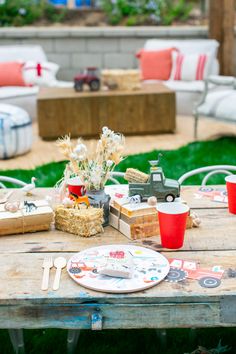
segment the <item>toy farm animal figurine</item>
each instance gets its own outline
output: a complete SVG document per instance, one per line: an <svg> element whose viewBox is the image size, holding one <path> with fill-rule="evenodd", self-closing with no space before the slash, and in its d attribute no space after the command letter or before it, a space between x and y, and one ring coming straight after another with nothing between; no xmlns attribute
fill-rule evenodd
<svg viewBox="0 0 236 354"><path fill-rule="evenodd" d="M75 205L82 204L86 205L88 207L90 205L89 200L87 195L79 196L77 194L70 192L69 194L69 198L73 200L75 204Z"/></svg>
<svg viewBox="0 0 236 354"><path fill-rule="evenodd" d="M133 181L129 183L129 197L136 196L140 196L141 201L145 201L149 199L149 197L156 197L158 202L173 202L176 198L180 196L180 186L178 181L171 179L165 178L162 168L157 166L159 159L157 160L149 161L151 166L150 171L150 175L147 175L147 179L145 182L141 182L137 175L137 181L135 183L135 176L131 180ZM141 171L136 170L135 173L137 174Z"/></svg>
<svg viewBox="0 0 236 354"><path fill-rule="evenodd" d="M24 201L24 206L26 210L26 212L32 212L32 211L37 209L37 206L32 202L30 202Z"/></svg>
<svg viewBox="0 0 236 354"><path fill-rule="evenodd" d="M83 91L83 87L85 83L86 84L89 86L91 92L92 91L98 91L100 88L100 81L98 73L98 69L93 67L88 67L90 68L85 69L84 73L76 75L74 79L74 87L75 91L79 91L77 92Z"/></svg>
<svg viewBox="0 0 236 354"><path fill-rule="evenodd" d="M30 196L31 194L32 196L32 192L35 188L35 181L38 180L34 177L31 178L31 183L26 185L22 188L22 191L26 193L26 195Z"/></svg>

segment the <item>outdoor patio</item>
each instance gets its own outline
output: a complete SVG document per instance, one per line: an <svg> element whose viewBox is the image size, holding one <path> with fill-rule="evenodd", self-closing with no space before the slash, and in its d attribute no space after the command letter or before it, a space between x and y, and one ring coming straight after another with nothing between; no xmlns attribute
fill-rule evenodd
<svg viewBox="0 0 236 354"><path fill-rule="evenodd" d="M170 134L149 135L129 136L126 137L126 154L130 155L148 152L154 150L175 150L190 143L195 141L193 134L193 117L189 116L178 116L177 121L176 134ZM29 169L31 170L38 166L51 162L62 161L63 157L58 151L55 141L46 141L41 139L38 135L38 129L37 124L33 124L33 146L31 151L26 155L18 156L13 159L10 159L1 161L1 170L24 169ZM219 122L205 118L201 120L199 128L199 140L212 140L226 136L236 136L236 125L231 123ZM95 139L88 139L86 142L90 148L95 145Z"/></svg>
<svg viewBox="0 0 236 354"><path fill-rule="evenodd" d="M2 0L0 4L0 263L0 354L84 354L162 354L236 354L236 243L236 111L235 0L117 0Z"/></svg>

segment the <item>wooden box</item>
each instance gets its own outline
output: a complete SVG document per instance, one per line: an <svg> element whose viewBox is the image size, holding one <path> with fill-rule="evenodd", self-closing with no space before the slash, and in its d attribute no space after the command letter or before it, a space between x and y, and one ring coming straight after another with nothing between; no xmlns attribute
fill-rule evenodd
<svg viewBox="0 0 236 354"><path fill-rule="evenodd" d="M47 201L43 200L38 200L31 202L37 207L32 209L29 213L21 201L20 208L17 212L13 213L5 210L3 204L0 205L0 235L21 234L29 232L32 232L49 230L53 221L54 214L52 209L49 205Z"/></svg>
<svg viewBox="0 0 236 354"><path fill-rule="evenodd" d="M123 206L122 209L117 209L113 204L110 208L109 222L111 226L118 230L128 238L133 240L156 236L160 234L158 215L157 211L153 212L153 208L151 207L142 209L137 209L135 215L133 215L127 212L128 210L130 213L130 208ZM186 229L193 228L193 220L190 214L187 219ZM142 210L143 215L141 214L141 210ZM141 204L146 204L145 202Z"/></svg>

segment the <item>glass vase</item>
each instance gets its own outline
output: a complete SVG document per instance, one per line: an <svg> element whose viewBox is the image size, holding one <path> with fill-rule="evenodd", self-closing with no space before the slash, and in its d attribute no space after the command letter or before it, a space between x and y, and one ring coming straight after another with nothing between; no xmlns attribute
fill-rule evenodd
<svg viewBox="0 0 236 354"><path fill-rule="evenodd" d="M104 189L100 189L102 190L87 190L86 193L88 197L90 204L92 207L101 208L103 208L104 220L103 226L107 226L109 223L109 209L110 197L109 195L105 193Z"/></svg>

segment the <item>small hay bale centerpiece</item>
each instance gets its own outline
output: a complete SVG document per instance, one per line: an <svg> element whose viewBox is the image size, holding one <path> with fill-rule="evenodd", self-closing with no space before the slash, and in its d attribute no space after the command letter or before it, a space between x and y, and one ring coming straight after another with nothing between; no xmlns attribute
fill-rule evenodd
<svg viewBox="0 0 236 354"><path fill-rule="evenodd" d="M103 209L99 208L91 208L93 207L85 208L72 207L68 208L63 205L58 205L55 211L55 223L56 229L60 230L81 236L85 237L89 237L94 235L103 231L102 222L103 224Z"/></svg>
<svg viewBox="0 0 236 354"><path fill-rule="evenodd" d="M124 148L124 139L123 135L114 132L107 127L103 127L101 136L97 143L95 150L89 153L86 146L81 139L78 139L77 144L73 144L69 136L59 139L57 144L63 154L69 161L66 167L63 180L61 186L61 190L66 190L69 178L78 176L84 186L91 206L98 208L102 208L104 213L104 221L103 226L109 225L109 205L110 197L104 191L104 187L108 179L111 172L114 168L122 159L122 155Z"/></svg>

